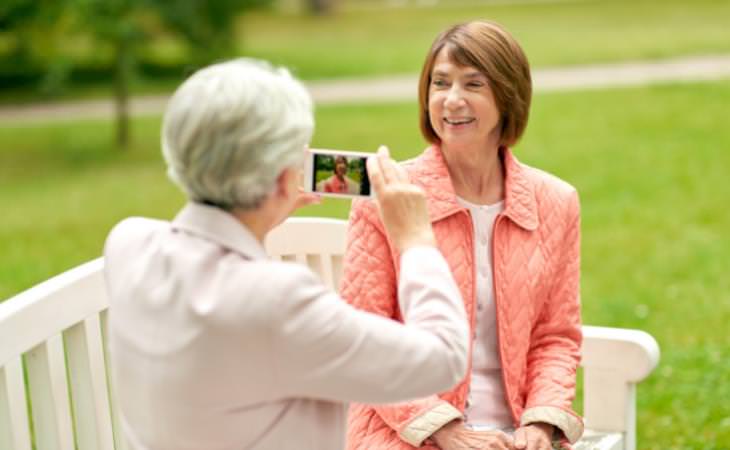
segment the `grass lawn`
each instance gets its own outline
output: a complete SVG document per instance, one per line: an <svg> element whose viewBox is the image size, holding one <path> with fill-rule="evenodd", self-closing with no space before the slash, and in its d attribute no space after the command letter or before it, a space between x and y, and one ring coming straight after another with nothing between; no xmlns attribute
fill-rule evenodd
<svg viewBox="0 0 730 450"><path fill-rule="evenodd" d="M575 0L577 1L493 2L441 2L441 6L415 8L365 9L344 7L333 17L318 17L264 13L250 14L241 20L241 53L263 57L294 68L298 75L306 79L418 72L429 46L438 33L454 23L480 18L495 20L506 26L518 39L535 67L578 64L635 59L655 59L680 55L730 52L730 28L727 24L730 13L730 1L704 0L689 2L682 0Z"/></svg>
<svg viewBox="0 0 730 450"><path fill-rule="evenodd" d="M682 84L588 92L538 94L526 137L515 151L522 160L545 169L575 184L581 195L583 214L583 305L586 324L639 328L654 334L662 348L661 364L655 373L638 388L639 449L730 449L730 340L726 329L730 319L730 279L726 275L730 253L730 215L725 210L730 194L727 175L730 164L730 129L727 125L730 81L714 83ZM4 205L0 225L0 299L100 254L105 236L114 223L131 214L170 218L184 201L165 177L158 144L159 118L135 120L136 143L130 153L118 153L111 150L112 130L109 122L74 122L34 127L0 128L0 204ZM415 104L323 107L317 111L318 127L313 144L319 147L374 151L380 143L388 144L399 159L415 156L423 147L416 125ZM302 214L346 217L349 204L340 200L325 200L324 204L307 208Z"/></svg>
<svg viewBox="0 0 730 450"><path fill-rule="evenodd" d="M240 19L236 42L237 54L264 58L292 68L295 74L306 79L368 76L398 73L414 73L419 71L429 45L438 33L451 24L477 18L487 18L501 22L514 33L524 47L534 67L659 58L687 55L730 52L730 0L576 0L572 1L500 2L441 2L441 6L397 8L357 7L358 3L343 1L343 6L330 17L319 17L270 11L252 13ZM168 39L146 45L144 50L152 60L178 61L180 74L158 79L140 78L133 84L133 92L142 94L170 92L192 69L184 61L185 50L175 41ZM87 39L69 37L64 47L74 54L68 58L98 62L110 59L111 49ZM73 84L56 99L110 96L109 80L101 79L95 83ZM43 99L33 87L20 90L0 90L0 103L24 102Z"/></svg>

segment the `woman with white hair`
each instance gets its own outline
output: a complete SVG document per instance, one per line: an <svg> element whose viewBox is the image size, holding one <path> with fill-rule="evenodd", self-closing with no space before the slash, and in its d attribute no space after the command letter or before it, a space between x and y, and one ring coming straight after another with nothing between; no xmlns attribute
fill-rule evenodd
<svg viewBox="0 0 730 450"><path fill-rule="evenodd" d="M173 95L163 119L162 144L169 175L191 200L171 222L133 217L119 223L107 239L105 250L107 288L110 296L110 352L124 435L133 449L155 450L218 449L340 449L344 447L345 403L351 401L376 403L404 401L448 389L465 376L468 341L463 303L444 258L435 247L423 192L413 185L383 148L367 162L383 225L400 256L400 298L404 324L353 309L325 287L309 269L297 264L268 260L262 245L265 235L299 206L313 200L300 192L299 183L305 148L313 131L312 101L304 88L285 71L256 60L236 60L207 67L193 74Z"/></svg>

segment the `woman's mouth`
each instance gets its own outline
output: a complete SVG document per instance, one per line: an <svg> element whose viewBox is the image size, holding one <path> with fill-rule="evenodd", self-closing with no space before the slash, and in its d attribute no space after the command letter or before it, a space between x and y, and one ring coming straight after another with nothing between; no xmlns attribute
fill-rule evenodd
<svg viewBox="0 0 730 450"><path fill-rule="evenodd" d="M475 120L474 118L444 118L444 122L449 125L453 126L457 126L469 124Z"/></svg>

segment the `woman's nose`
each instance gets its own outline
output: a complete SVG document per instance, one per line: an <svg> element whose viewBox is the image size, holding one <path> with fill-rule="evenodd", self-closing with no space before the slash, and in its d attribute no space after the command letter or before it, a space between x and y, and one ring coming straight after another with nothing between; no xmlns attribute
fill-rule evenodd
<svg viewBox="0 0 730 450"><path fill-rule="evenodd" d="M445 106L450 107L457 107L462 105L463 99L463 94L459 86L452 85L447 94L445 101Z"/></svg>

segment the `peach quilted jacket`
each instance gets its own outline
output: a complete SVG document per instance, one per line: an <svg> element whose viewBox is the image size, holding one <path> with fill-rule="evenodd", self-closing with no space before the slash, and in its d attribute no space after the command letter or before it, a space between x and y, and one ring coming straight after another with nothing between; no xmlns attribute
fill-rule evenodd
<svg viewBox="0 0 730 450"><path fill-rule="evenodd" d="M502 154L506 172L504 210L496 219L493 232L493 273L500 355L506 394L516 427L534 422L547 422L556 426L571 443L577 441L583 432L582 419L571 410L581 340L579 287L580 231L579 202L575 189L560 179L520 163L507 148ZM462 416L471 380L468 376L448 392L398 405L351 405L348 427L348 450L403 450L421 446L432 449L428 437L447 422ZM374 204L369 199L353 203L341 291L342 297L356 307L401 321L396 298L398 269L398 256L388 242ZM426 191L431 219L439 248L446 258L462 293L473 334L475 315L475 293L472 222L468 210L458 204L440 149L433 145L416 159L404 164L411 180Z"/></svg>

